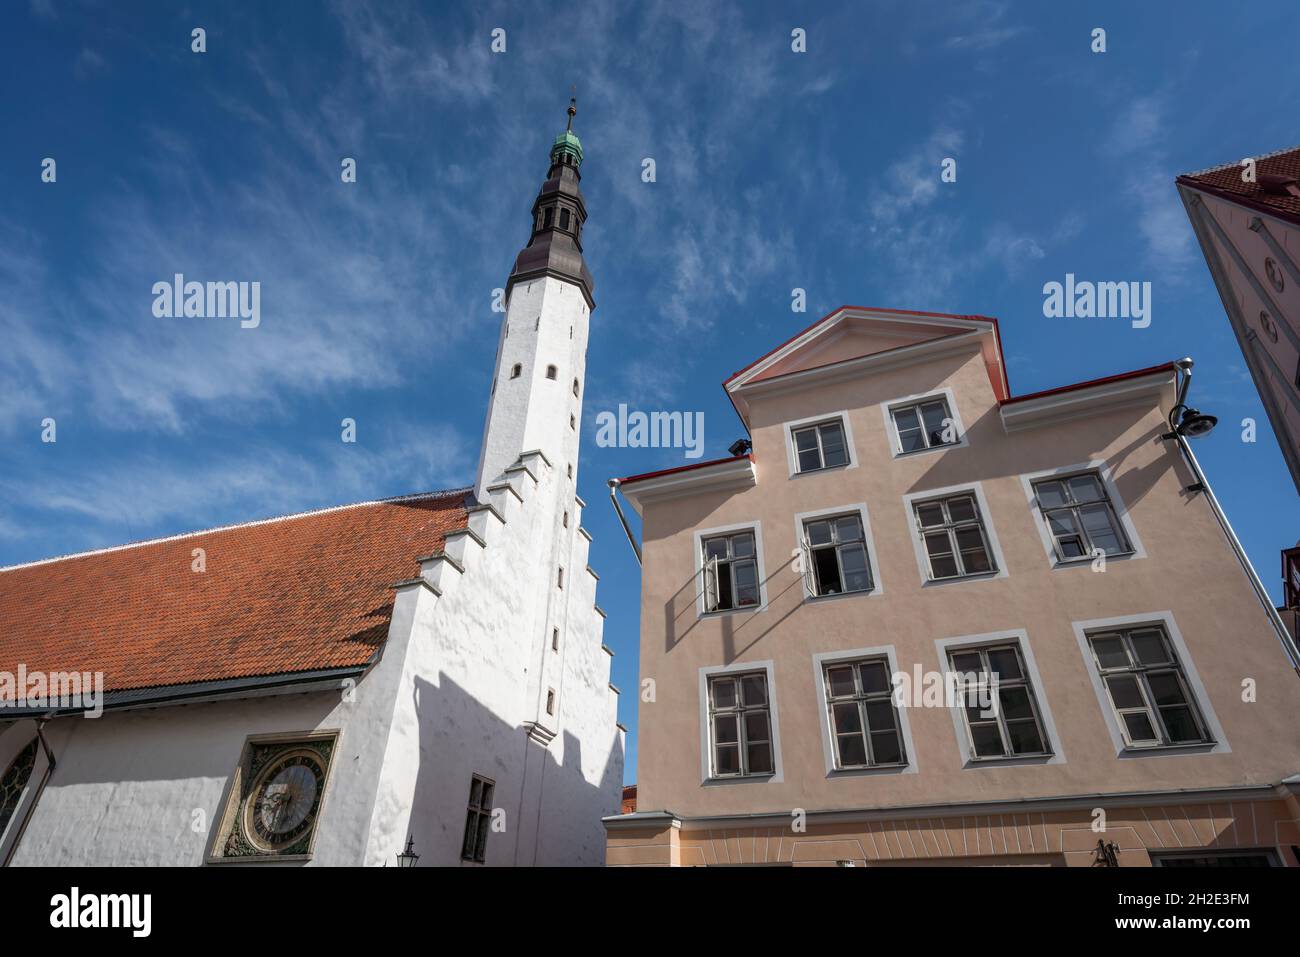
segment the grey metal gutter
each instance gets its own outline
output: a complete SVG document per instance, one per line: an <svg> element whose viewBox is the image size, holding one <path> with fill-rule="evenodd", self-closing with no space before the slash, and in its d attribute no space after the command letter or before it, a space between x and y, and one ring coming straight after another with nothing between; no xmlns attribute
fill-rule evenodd
<svg viewBox="0 0 1300 957"><path fill-rule="evenodd" d="M331 689L341 685L343 680L361 676L371 666L366 665L264 676L105 692L103 703L104 711L196 703L201 701ZM85 714L85 708L11 707L0 704L0 721L75 716Z"/></svg>

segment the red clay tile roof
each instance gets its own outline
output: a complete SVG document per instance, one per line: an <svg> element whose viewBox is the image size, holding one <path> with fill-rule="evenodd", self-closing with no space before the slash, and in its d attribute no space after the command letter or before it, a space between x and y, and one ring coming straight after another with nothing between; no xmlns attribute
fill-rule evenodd
<svg viewBox="0 0 1300 957"><path fill-rule="evenodd" d="M1217 168L1179 176L1177 180L1179 184L1202 189L1220 196L1295 222L1300 222L1300 147L1296 147L1256 158L1256 183L1243 183L1241 178L1243 169L1237 161Z"/></svg>
<svg viewBox="0 0 1300 957"><path fill-rule="evenodd" d="M622 796L621 813L625 815L635 813L637 809L637 785L623 786Z"/></svg>
<svg viewBox="0 0 1300 957"><path fill-rule="evenodd" d="M441 550L446 533L467 526L466 489L352 505L0 569L0 672L16 673L21 662L29 672L102 671L109 691L366 665L386 637L393 604L392 584L419 574L415 559ZM206 572L191 571L192 551L205 549Z"/></svg>

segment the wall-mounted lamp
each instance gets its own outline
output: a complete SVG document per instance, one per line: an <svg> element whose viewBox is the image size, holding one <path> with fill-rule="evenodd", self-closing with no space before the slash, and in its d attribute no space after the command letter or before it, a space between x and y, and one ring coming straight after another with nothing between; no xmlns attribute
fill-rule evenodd
<svg viewBox="0 0 1300 957"><path fill-rule="evenodd" d="M413 836L408 838L408 843L404 851L396 855L399 867L414 867L420 856L413 851Z"/></svg>
<svg viewBox="0 0 1300 957"><path fill-rule="evenodd" d="M1195 438L1208 434L1217 425L1217 417L1204 413L1187 405L1186 400L1194 363L1190 357L1185 357L1175 363L1181 374L1176 403L1169 413L1168 421L1172 431L1160 437L1166 440L1178 437Z"/></svg>

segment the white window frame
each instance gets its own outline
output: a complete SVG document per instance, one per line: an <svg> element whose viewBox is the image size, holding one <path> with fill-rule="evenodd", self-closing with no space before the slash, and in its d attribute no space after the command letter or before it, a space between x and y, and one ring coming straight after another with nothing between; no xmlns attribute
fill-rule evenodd
<svg viewBox="0 0 1300 957"><path fill-rule="evenodd" d="M768 603L761 524L757 521L705 529L700 529L693 532L697 618L716 617L737 614L751 614L765 611ZM759 593L759 603L754 606L710 611L706 609L706 591L703 544L705 539L738 533L751 530L754 536Z"/></svg>
<svg viewBox="0 0 1300 957"><path fill-rule="evenodd" d="M1030 765L1054 765L1067 763L1061 738L1058 733L1046 692L1026 631L1022 628L975 635L968 635L934 640L941 673L946 675L951 669L950 653L959 652L970 647L1017 643L1024 666L1029 677L1042 728L1050 754L1004 756L1000 758L979 758L974 755L960 701L955 702L949 709L963 767L968 769Z"/></svg>
<svg viewBox="0 0 1300 957"><path fill-rule="evenodd" d="M1008 571L981 482L974 482L913 493L903 496L903 501L907 526L912 539L919 573L924 587L934 587L999 579L1008 577ZM938 579L931 577L929 558L919 529L914 505L936 499L946 498L967 493L975 497L981 517L986 540L996 571Z"/></svg>
<svg viewBox="0 0 1300 957"><path fill-rule="evenodd" d="M1055 541L1045 516L1038 504L1033 483L1047 479L1058 479L1085 472L1095 472L1099 477L1131 550L1125 554L1105 557L1107 562L1145 559L1147 555L1128 510L1113 480L1113 471L1105 460L1100 459L1073 465L1021 474L1019 477L1035 521L1036 527L1046 555L1054 568L1067 568L1092 565L1092 556L1064 560L1057 554Z"/></svg>
<svg viewBox="0 0 1300 957"><path fill-rule="evenodd" d="M827 694L825 671L827 666L873 658L885 658L892 677L898 674L896 648L892 645L813 654L814 685L822 713L820 726L826 774L827 778L918 773L917 753L912 736L907 704L895 705L907 761L904 765L859 768L836 768L835 763L835 750L829 712L826 706Z"/></svg>
<svg viewBox="0 0 1300 957"><path fill-rule="evenodd" d="M840 410L782 423L785 444L787 455L788 474L790 478L831 473L857 468L858 462L848 411ZM847 465L827 467L801 472L798 468L798 462L793 433L797 430L838 420L844 435L848 461Z"/></svg>
<svg viewBox="0 0 1300 957"><path fill-rule="evenodd" d="M784 781L781 754L777 696L774 678L774 664L772 660L738 662L728 665L703 667L699 669L699 718L701 773L701 784L706 786L780 783ZM712 776L712 739L709 715L709 679L729 674L743 674L752 672L764 672L766 676L769 711L769 719L773 757L773 770L772 774L716 777Z"/></svg>
<svg viewBox="0 0 1300 957"><path fill-rule="evenodd" d="M892 399L880 404L884 422L885 434L893 458L910 458L969 446L967 435L952 389L946 386L931 391ZM934 446L914 451L902 451L896 425L893 415L895 409L943 398L946 402L950 418L957 430L957 439L954 443Z"/></svg>
<svg viewBox="0 0 1300 957"><path fill-rule="evenodd" d="M1232 752L1194 662L1171 611L1166 611L1072 622L1073 629L1117 758L1155 758ZM1145 625L1161 625L1175 652L1185 682L1212 742L1135 747L1128 745L1094 658L1088 634L1110 629L1139 627Z"/></svg>
<svg viewBox="0 0 1300 957"><path fill-rule="evenodd" d="M803 601L820 602L859 597L872 597L884 594L884 586L882 578L867 507L863 502L848 505L798 513L794 517L794 527L796 547L800 553L800 560L804 562L805 572L801 575L803 587ZM812 594L809 586L811 571L806 565L807 551L804 546L804 527L806 522L828 517L856 514L861 522L873 586L866 590L819 596Z"/></svg>

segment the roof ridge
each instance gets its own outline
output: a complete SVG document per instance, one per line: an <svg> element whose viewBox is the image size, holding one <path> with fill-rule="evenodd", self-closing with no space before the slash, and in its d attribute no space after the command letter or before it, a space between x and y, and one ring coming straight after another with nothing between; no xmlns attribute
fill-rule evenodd
<svg viewBox="0 0 1300 957"><path fill-rule="evenodd" d="M1231 161L1197 171L1181 174L1181 176L1191 178L1202 176L1210 173L1240 166L1241 159L1235 161ZM1296 145L1276 150L1269 153L1248 157L1258 163L1261 160L1269 159L1281 155L1300 151L1300 144Z"/></svg>
<svg viewBox="0 0 1300 957"><path fill-rule="evenodd" d="M45 558L8 566L0 566L0 573L28 568L73 559L109 553L203 535L256 526L350 509L395 503L448 497L472 492L472 485L453 489L410 494L314 509L283 515L197 530L96 549Z"/></svg>

